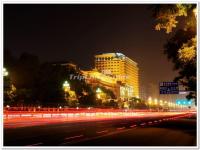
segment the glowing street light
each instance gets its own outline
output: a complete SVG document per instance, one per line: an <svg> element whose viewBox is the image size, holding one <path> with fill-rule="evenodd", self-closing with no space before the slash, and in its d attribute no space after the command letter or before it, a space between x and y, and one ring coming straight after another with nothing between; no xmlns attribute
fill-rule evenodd
<svg viewBox="0 0 200 150"><path fill-rule="evenodd" d="M151 105L152 104L152 100L150 99L148 99L148 103Z"/></svg>
<svg viewBox="0 0 200 150"><path fill-rule="evenodd" d="M66 98L66 94L70 89L70 83L69 85L68 81L65 81L63 84L63 86L65 94L65 100Z"/></svg>
<svg viewBox="0 0 200 150"><path fill-rule="evenodd" d="M150 97L147 99L151 101L153 99Z"/></svg>
<svg viewBox="0 0 200 150"><path fill-rule="evenodd" d="M168 104L169 108L171 105L171 103L169 101Z"/></svg>
<svg viewBox="0 0 200 150"><path fill-rule="evenodd" d="M3 68L3 76L8 76L9 73L8 72L6 68Z"/></svg>
<svg viewBox="0 0 200 150"><path fill-rule="evenodd" d="M152 103L152 98L150 96L148 99L149 109Z"/></svg>
<svg viewBox="0 0 200 150"><path fill-rule="evenodd" d="M163 101L161 99L160 101L160 105L162 106L163 105Z"/></svg>
<svg viewBox="0 0 200 150"><path fill-rule="evenodd" d="M154 101L154 105L155 103L157 106L158 102L158 101L155 97Z"/></svg>
<svg viewBox="0 0 200 150"><path fill-rule="evenodd" d="M97 97L99 99L101 98L100 94L101 96L102 90L99 88L96 89Z"/></svg>
<svg viewBox="0 0 200 150"><path fill-rule="evenodd" d="M96 93L101 93L103 91L99 88L97 88Z"/></svg>
<svg viewBox="0 0 200 150"><path fill-rule="evenodd" d="M63 84L64 91L66 92L70 90L70 83L69 85L68 81L65 81Z"/></svg>

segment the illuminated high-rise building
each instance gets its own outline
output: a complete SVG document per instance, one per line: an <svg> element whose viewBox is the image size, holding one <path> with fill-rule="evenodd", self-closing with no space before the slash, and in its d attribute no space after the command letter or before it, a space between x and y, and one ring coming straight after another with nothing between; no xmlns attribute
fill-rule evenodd
<svg viewBox="0 0 200 150"><path fill-rule="evenodd" d="M138 73L139 69L136 62L135 62L126 56L121 53L102 53L104 54L96 55L95 56L95 68L101 72L108 75L113 76L119 81L123 84L125 84L130 87L132 88L133 92L133 97L139 97L139 77Z"/></svg>

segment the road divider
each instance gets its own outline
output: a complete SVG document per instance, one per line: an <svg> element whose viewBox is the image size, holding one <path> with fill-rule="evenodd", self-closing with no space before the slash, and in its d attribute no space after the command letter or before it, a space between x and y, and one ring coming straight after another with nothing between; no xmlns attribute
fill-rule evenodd
<svg viewBox="0 0 200 150"><path fill-rule="evenodd" d="M100 134L105 133L109 132L107 131L109 130L105 130L101 131L97 131L96 133Z"/></svg>
<svg viewBox="0 0 200 150"><path fill-rule="evenodd" d="M83 135L76 135L78 136L74 136L65 138L65 140L69 140L79 138L85 136Z"/></svg>

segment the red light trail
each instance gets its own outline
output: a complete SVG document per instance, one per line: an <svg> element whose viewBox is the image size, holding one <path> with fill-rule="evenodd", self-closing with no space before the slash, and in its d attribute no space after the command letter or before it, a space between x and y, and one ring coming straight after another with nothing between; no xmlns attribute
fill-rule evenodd
<svg viewBox="0 0 200 150"><path fill-rule="evenodd" d="M194 113L196 112L183 111L181 112L151 112L147 110L134 110L112 109L95 109L97 108L89 109L85 109L79 108L81 109L70 109L59 111L8 111L4 111L4 127L7 128L13 128L29 126L33 126L51 124L55 123L70 122L68 123L75 122L87 121L108 120L119 119L128 118L140 118L161 117L174 117L178 115L184 115ZM154 121L155 124L159 121ZM166 119L167 120L170 118Z"/></svg>

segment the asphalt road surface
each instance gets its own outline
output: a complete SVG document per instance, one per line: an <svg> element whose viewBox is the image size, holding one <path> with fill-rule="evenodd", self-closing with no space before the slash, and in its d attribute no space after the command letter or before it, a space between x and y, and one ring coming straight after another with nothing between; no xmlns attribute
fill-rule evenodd
<svg viewBox="0 0 200 150"><path fill-rule="evenodd" d="M183 115L163 117L141 118L132 118L112 120L107 120L67 123L50 124L46 125L22 127L14 128L4 128L4 146L196 146L196 115L187 114Z"/></svg>

